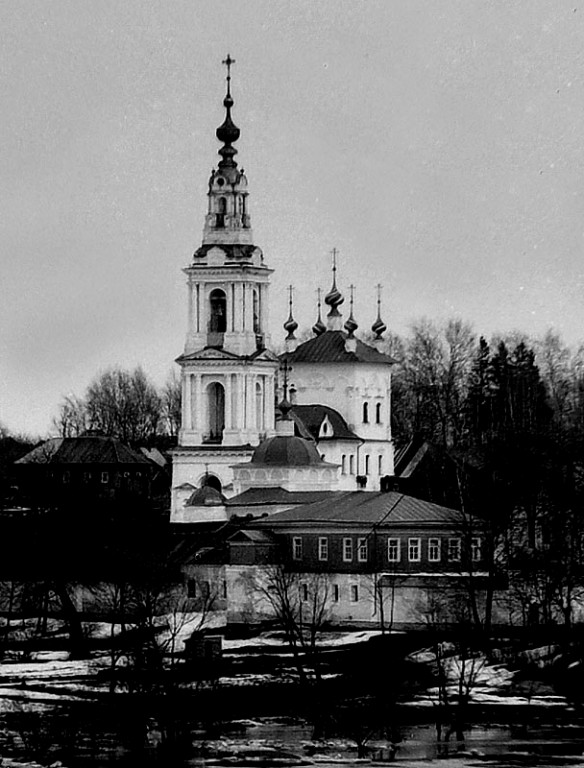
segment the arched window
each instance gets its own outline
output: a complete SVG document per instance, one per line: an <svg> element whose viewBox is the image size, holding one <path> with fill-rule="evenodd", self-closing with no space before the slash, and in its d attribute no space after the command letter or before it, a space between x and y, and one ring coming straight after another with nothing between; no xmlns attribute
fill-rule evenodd
<svg viewBox="0 0 584 768"><path fill-rule="evenodd" d="M263 390L261 385L260 382L256 383L255 395L256 401L256 427L258 431L263 431L264 427L264 409Z"/></svg>
<svg viewBox="0 0 584 768"><path fill-rule="evenodd" d="M364 401L363 406L363 423L369 423L369 403Z"/></svg>
<svg viewBox="0 0 584 768"><path fill-rule="evenodd" d="M255 288L253 291L253 327L254 333L259 334L261 333L260 322L260 307L259 296L258 292Z"/></svg>
<svg viewBox="0 0 584 768"><path fill-rule="evenodd" d="M224 333L226 330L226 294L220 289L216 289L211 292L209 300L210 302L210 311L209 332Z"/></svg>
<svg viewBox="0 0 584 768"><path fill-rule="evenodd" d="M216 228L223 228L225 225L225 216L227 204L225 197L219 197L217 201Z"/></svg>
<svg viewBox="0 0 584 768"><path fill-rule="evenodd" d="M366 476L367 475L369 475L370 471L370 455L366 454L365 457L364 467Z"/></svg>
<svg viewBox="0 0 584 768"><path fill-rule="evenodd" d="M341 457L341 474L345 475L346 473L346 455L343 454Z"/></svg>
<svg viewBox="0 0 584 768"><path fill-rule="evenodd" d="M381 453L378 457L378 472L379 476L382 476L383 472L383 456Z"/></svg>
<svg viewBox="0 0 584 768"><path fill-rule="evenodd" d="M352 455L350 455L349 460L349 472L352 476L355 472L354 465L354 456Z"/></svg>
<svg viewBox="0 0 584 768"><path fill-rule="evenodd" d="M218 383L212 383L207 388L208 427L207 440L210 442L221 443L225 424L225 392L223 386Z"/></svg>
<svg viewBox="0 0 584 768"><path fill-rule="evenodd" d="M381 410L382 406L381 402L376 404L375 413L376 423L379 424L381 423Z"/></svg>

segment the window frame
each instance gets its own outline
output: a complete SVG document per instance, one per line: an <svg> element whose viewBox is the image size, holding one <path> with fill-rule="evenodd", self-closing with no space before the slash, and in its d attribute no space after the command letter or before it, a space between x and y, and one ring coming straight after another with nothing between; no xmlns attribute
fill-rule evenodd
<svg viewBox="0 0 584 768"><path fill-rule="evenodd" d="M387 542L387 558L388 562L394 563L401 562L401 539L398 537L388 537ZM390 553L392 545L391 542L395 542L396 544L395 548L396 552L396 556L391 558Z"/></svg>
<svg viewBox="0 0 584 768"><path fill-rule="evenodd" d="M329 542L328 537L318 537L318 561L323 562L328 561L329 557Z"/></svg>
<svg viewBox="0 0 584 768"><path fill-rule="evenodd" d="M438 537L430 537L428 540L428 562L434 563L441 562L441 539ZM434 557L432 556L432 552L433 548L436 550L438 556ZM434 546L433 542L437 543Z"/></svg>
<svg viewBox="0 0 584 768"><path fill-rule="evenodd" d="M471 537L471 561L475 563L482 561L482 537L478 536L473 536L475 537Z"/></svg>
<svg viewBox="0 0 584 768"><path fill-rule="evenodd" d="M408 562L421 562L421 537L408 537ZM415 548L416 555L412 555L412 548Z"/></svg>
<svg viewBox="0 0 584 768"><path fill-rule="evenodd" d="M460 537L448 537L448 543L447 556L448 562L461 562L462 548L462 543Z"/></svg>
<svg viewBox="0 0 584 768"><path fill-rule="evenodd" d="M367 537L358 537L357 540L357 561L361 563L368 561L368 542Z"/></svg>
<svg viewBox="0 0 584 768"><path fill-rule="evenodd" d="M352 537L343 537L342 542L342 546L343 562L353 562L354 556L354 552L353 541Z"/></svg>
<svg viewBox="0 0 584 768"><path fill-rule="evenodd" d="M350 590L351 600L349 600L353 603L355 603L359 602L359 592L358 585L354 584L352 584Z"/></svg>
<svg viewBox="0 0 584 768"><path fill-rule="evenodd" d="M301 536L292 536L292 558L294 561L298 561L302 560L303 556L303 540Z"/></svg>

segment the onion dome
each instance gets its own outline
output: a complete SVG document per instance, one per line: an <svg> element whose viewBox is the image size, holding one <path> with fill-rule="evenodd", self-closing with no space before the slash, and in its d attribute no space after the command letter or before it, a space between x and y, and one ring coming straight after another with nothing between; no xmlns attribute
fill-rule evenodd
<svg viewBox="0 0 584 768"><path fill-rule="evenodd" d="M233 122L231 116L231 112L234 102L230 92L230 88L231 74L230 76L231 65L236 62L228 54L226 59L222 62L227 66L227 92L223 104L226 109L226 116L224 122L216 129L216 137L225 144L218 152L222 158L218 165L219 168L235 168L237 165L233 158L238 152L232 145L240 137L240 130Z"/></svg>
<svg viewBox="0 0 584 768"><path fill-rule="evenodd" d="M294 320L292 307L293 303L293 287L291 284L289 287L289 315L287 321L282 325L287 332L286 340L292 340L296 338L294 334L298 327L298 323Z"/></svg>
<svg viewBox="0 0 584 768"><path fill-rule="evenodd" d="M381 316L381 286L379 283L377 286L377 306L378 310L377 317L371 328L372 331L375 335L376 340L380 340L382 338L382 334L387 330L386 324L382 321Z"/></svg>
<svg viewBox="0 0 584 768"><path fill-rule="evenodd" d="M322 460L313 441L290 435L276 436L263 441L255 450L251 460L252 464L279 466L301 466L322 465Z"/></svg>
<svg viewBox="0 0 584 768"><path fill-rule="evenodd" d="M354 294L354 287L352 284L350 287L350 313L349 317L345 323L344 326L347 331L350 338L353 338L355 330L358 328L358 325L354 318L353 314Z"/></svg>
<svg viewBox="0 0 584 768"><path fill-rule="evenodd" d="M334 248L332 251L333 259L333 265L332 269L333 275L333 280L331 289L325 297L324 302L331 307L327 317L336 317L341 315L337 308L344 302L344 298L338 289L336 283L336 256L337 252Z"/></svg>
<svg viewBox="0 0 584 768"><path fill-rule="evenodd" d="M326 331L326 327L323 322L321 316L321 289L319 288L317 289L318 299L317 305L318 307L318 314L316 323L312 326L312 330L315 335L319 336Z"/></svg>

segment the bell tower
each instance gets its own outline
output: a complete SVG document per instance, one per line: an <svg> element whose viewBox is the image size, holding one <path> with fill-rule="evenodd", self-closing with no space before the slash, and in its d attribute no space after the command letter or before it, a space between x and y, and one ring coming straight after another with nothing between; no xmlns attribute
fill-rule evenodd
<svg viewBox="0 0 584 768"><path fill-rule="evenodd" d="M213 477L213 484L228 493L233 474L230 465L246 459L261 440L275 433L274 386L278 360L269 349L268 295L271 270L265 265L262 250L254 244L249 211L247 177L235 160L237 149L233 146L241 134L232 117L231 70L234 60L228 55L224 62L227 68L224 122L215 131L222 145L218 151L220 159L209 178L202 243L185 269L188 291L188 320L184 352L177 360L181 368L182 394L182 424L173 461L173 512L176 504L174 489L180 485L197 488Z"/></svg>

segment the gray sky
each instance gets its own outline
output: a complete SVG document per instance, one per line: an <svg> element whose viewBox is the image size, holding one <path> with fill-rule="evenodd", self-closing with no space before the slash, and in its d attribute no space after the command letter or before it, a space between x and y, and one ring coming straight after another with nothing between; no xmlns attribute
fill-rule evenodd
<svg viewBox="0 0 584 768"><path fill-rule="evenodd" d="M182 271L201 239L208 174L218 158L214 130L223 118L224 69L220 64L228 50L237 62L233 70L234 118L241 129L238 160L248 173L254 238L275 271L271 293L272 328L278 343L287 310L285 285L296 284L296 318L303 328L315 321L315 288L330 286L330 248L340 249L339 288L356 283L356 319L364 330L374 321L374 284L384 283L384 321L399 333L422 314L438 320L457 315L472 322L477 334L518 329L538 335L553 326L573 345L583 340L583 285L584 7L558 0L246 0L198 1L15 0L1 4L0 81L0 201L1 207L0 422L14 431L45 432L63 394L81 392L99 369L140 364L161 384L182 348L186 325L186 292Z"/></svg>

